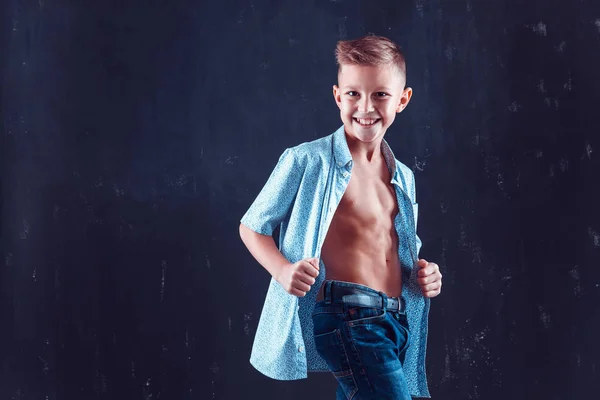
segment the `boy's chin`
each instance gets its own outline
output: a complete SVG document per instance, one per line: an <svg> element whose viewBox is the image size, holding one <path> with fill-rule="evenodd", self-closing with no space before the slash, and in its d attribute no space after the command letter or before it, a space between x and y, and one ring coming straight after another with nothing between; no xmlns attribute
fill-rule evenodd
<svg viewBox="0 0 600 400"><path fill-rule="evenodd" d="M345 123L346 132L353 138L358 141L366 143L370 143L382 138L385 132L380 122L375 124L377 126L369 127L364 127L359 124L355 122L349 125Z"/></svg>

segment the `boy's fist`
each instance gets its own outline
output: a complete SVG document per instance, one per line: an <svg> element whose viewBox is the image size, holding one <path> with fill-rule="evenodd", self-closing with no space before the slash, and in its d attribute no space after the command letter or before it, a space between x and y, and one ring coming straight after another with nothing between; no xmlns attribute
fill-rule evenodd
<svg viewBox="0 0 600 400"><path fill-rule="evenodd" d="M424 297L431 298L438 296L441 292L442 280L442 275L437 264L428 262L423 259L419 259L417 263L418 270L417 275L418 276L417 281Z"/></svg>
<svg viewBox="0 0 600 400"><path fill-rule="evenodd" d="M304 297L311 287L314 284L319 273L319 258L307 258L288 265L284 266L275 279L289 293L298 297Z"/></svg>

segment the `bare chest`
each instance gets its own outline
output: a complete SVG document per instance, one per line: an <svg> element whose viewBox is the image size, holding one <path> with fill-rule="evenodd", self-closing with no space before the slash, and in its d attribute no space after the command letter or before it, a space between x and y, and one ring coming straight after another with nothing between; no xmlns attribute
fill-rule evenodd
<svg viewBox="0 0 600 400"><path fill-rule="evenodd" d="M379 176L372 176L359 172L353 174L344 195L341 200L338 209L338 213L345 215L351 216L356 219L369 223L375 222L379 224L391 221L398 212L398 208L395 190L392 184L383 177Z"/></svg>

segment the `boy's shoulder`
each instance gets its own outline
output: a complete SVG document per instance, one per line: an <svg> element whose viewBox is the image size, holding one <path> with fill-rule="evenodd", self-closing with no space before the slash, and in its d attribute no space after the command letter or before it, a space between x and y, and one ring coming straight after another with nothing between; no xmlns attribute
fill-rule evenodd
<svg viewBox="0 0 600 400"><path fill-rule="evenodd" d="M296 161L306 166L308 164L315 161L320 161L327 160L332 155L333 133L310 141L304 142L285 149L285 153L292 156Z"/></svg>
<svg viewBox="0 0 600 400"><path fill-rule="evenodd" d="M404 189L407 193L413 202L414 203L416 202L415 193L415 179L413 170L403 163L396 159L395 161L397 170L399 174L403 177L402 181L402 185Z"/></svg>
<svg viewBox="0 0 600 400"><path fill-rule="evenodd" d="M397 159L395 159L396 167L405 177L410 177L412 180L412 178L414 175L413 170L403 163Z"/></svg>
<svg viewBox="0 0 600 400"><path fill-rule="evenodd" d="M330 134L311 141L307 141L296 145L290 148L295 154L300 155L309 155L322 153L327 151L331 152L332 144L333 134Z"/></svg>

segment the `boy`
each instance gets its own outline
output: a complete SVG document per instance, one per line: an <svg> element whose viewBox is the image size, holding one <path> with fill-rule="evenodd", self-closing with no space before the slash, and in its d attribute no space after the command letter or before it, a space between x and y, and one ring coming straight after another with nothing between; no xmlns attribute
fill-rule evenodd
<svg viewBox="0 0 600 400"><path fill-rule="evenodd" d="M384 37L368 36L356 40L340 41L337 46L338 84L333 87L334 98L339 108L343 126L329 136L285 150L267 182L241 221L240 232L242 240L253 256L272 276L257 330L250 361L257 370L274 379L290 380L306 378L307 371L331 371L338 382L337 399L409 399L414 397L429 397L425 373L425 357L429 300L441 292L441 275L437 265L417 258L422 243L416 234L417 210L413 172L396 159L383 137L396 116L408 105L413 89L406 87L406 70L404 57L397 45ZM271 234L280 223L279 251Z"/></svg>

